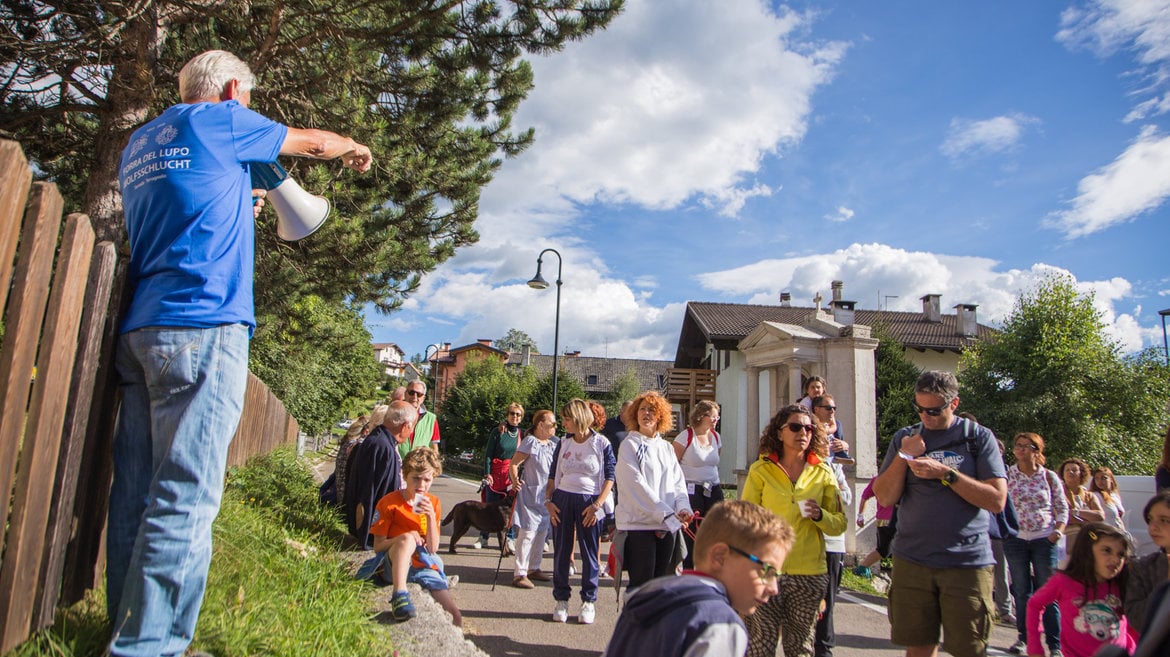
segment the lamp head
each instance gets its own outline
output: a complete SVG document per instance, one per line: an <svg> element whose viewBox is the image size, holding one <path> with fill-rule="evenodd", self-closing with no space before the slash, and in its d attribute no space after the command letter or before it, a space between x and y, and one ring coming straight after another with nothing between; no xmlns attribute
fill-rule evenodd
<svg viewBox="0 0 1170 657"><path fill-rule="evenodd" d="M542 261L538 257L538 264L537 271L534 277L526 283L531 288L539 290L543 290L548 288L549 284L541 275Z"/></svg>

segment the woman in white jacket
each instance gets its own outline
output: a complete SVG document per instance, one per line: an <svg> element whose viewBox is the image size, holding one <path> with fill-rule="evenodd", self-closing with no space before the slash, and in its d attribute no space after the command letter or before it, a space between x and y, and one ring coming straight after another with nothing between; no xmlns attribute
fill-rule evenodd
<svg viewBox="0 0 1170 657"><path fill-rule="evenodd" d="M669 402L655 392L645 392L637 397L621 416L629 432L620 445L616 474L619 502L616 511L616 528L625 533L623 565L629 576L629 591L654 578L671 574L681 559L681 545L680 530L692 517L684 476L672 445L661 437L661 432L669 430L674 423Z"/></svg>

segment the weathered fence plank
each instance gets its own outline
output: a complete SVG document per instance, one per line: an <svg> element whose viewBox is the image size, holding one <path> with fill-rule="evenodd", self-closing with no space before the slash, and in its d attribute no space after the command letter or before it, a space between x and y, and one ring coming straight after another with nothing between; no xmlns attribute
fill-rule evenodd
<svg viewBox="0 0 1170 657"><path fill-rule="evenodd" d="M85 215L71 215L66 225L57 257L37 361L37 375L29 407L26 433L21 455L4 558L0 568L0 652L9 650L25 640L29 633L48 521L66 406L68 402L86 285L95 238L92 226Z"/></svg>
<svg viewBox="0 0 1170 657"><path fill-rule="evenodd" d="M92 258L78 339L78 352L74 367L73 381L68 396L70 401L64 420L64 430L52 497L55 501L49 519L32 627L33 632L51 625L55 616L64 569L66 552L70 542L82 455L101 352L103 335L117 256L113 243L108 241L97 244Z"/></svg>
<svg viewBox="0 0 1170 657"><path fill-rule="evenodd" d="M44 317L54 253L60 228L63 201L54 184L35 183L26 212L21 240L23 244L15 272L15 282L5 316L5 335L0 354L0 508L6 512L11 501L12 486L25 424L25 416L39 335Z"/></svg>
<svg viewBox="0 0 1170 657"><path fill-rule="evenodd" d="M11 279L13 260L18 241L22 215L28 195L32 172L18 142L3 140L0 144L0 301L6 296Z"/></svg>

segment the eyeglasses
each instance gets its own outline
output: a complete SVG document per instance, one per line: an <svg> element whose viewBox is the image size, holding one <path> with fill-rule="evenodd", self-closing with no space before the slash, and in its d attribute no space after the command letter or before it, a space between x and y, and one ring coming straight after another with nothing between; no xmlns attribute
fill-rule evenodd
<svg viewBox="0 0 1170 657"><path fill-rule="evenodd" d="M425 392L416 390L408 390L405 394L412 397L421 397L425 396Z"/></svg>
<svg viewBox="0 0 1170 657"><path fill-rule="evenodd" d="M506 415L511 416L520 416L524 415L520 412L510 412Z"/></svg>
<svg viewBox="0 0 1170 657"><path fill-rule="evenodd" d="M831 412L835 412L838 408L834 405L820 405L816 407L819 408L825 409Z"/></svg>
<svg viewBox="0 0 1170 657"><path fill-rule="evenodd" d="M761 567L760 577L762 581L777 580L781 574L776 567L769 563L765 562L754 555L728 544L729 549L753 562Z"/></svg>
<svg viewBox="0 0 1170 657"><path fill-rule="evenodd" d="M785 425L791 432L795 433L806 432L810 434L814 433L814 425L794 422L790 422Z"/></svg>
<svg viewBox="0 0 1170 657"><path fill-rule="evenodd" d="M1038 447L1032 444L1026 443L1020 443L1013 445L1013 450L1022 450L1039 451Z"/></svg>
<svg viewBox="0 0 1170 657"><path fill-rule="evenodd" d="M949 401L937 407L925 407L921 406L915 401L911 401L911 404L915 411L920 414L926 413L925 414L932 417L936 417L942 414L950 405Z"/></svg>

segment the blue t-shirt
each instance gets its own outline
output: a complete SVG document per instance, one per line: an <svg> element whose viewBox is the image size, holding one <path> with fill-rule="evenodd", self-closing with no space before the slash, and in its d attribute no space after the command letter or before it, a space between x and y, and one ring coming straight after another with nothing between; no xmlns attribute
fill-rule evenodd
<svg viewBox="0 0 1170 657"><path fill-rule="evenodd" d="M134 297L120 329L123 333L150 326L191 327L203 328L240 323L255 327L253 297L254 225L248 162L275 162L289 129L231 100L217 103L177 104L134 132L122 156L119 174L130 246L129 280Z"/></svg>
<svg viewBox="0 0 1170 657"><path fill-rule="evenodd" d="M907 470L905 486L897 510L897 529L892 548L894 556L931 568L975 568L994 564L989 533L990 514L966 501L938 479L922 479ZM903 438L921 430L926 446L925 455L980 481L1006 477L1006 470L993 434L988 428L958 417L948 429L941 431L925 430L919 425L900 429L891 441L880 471L885 472L897 456Z"/></svg>

